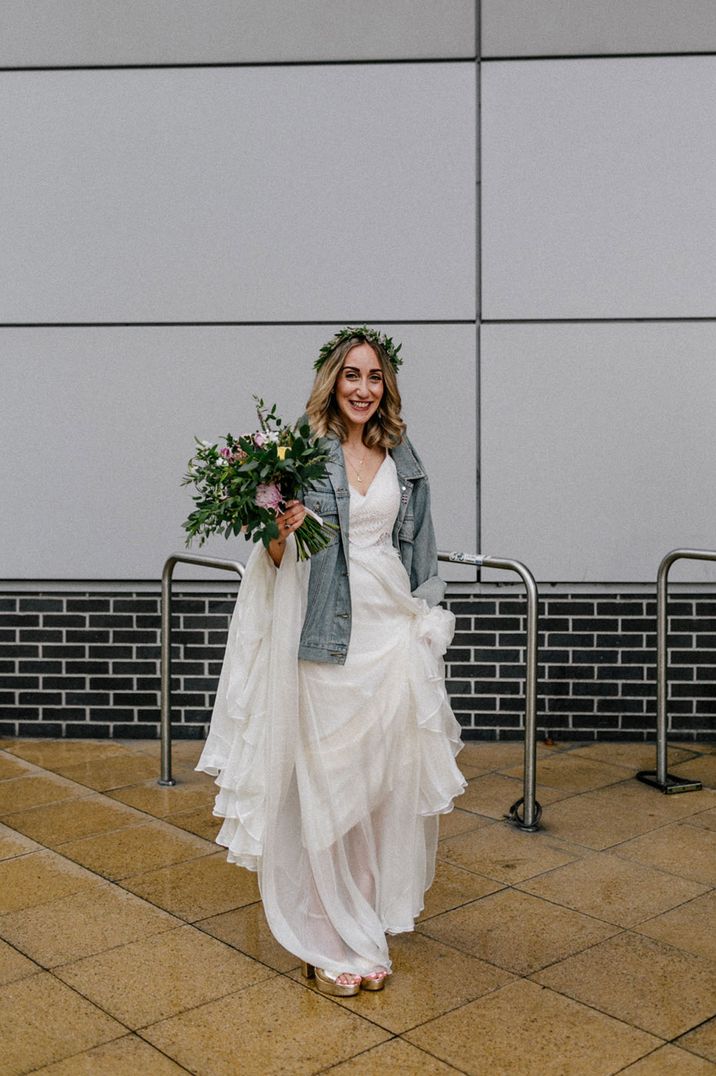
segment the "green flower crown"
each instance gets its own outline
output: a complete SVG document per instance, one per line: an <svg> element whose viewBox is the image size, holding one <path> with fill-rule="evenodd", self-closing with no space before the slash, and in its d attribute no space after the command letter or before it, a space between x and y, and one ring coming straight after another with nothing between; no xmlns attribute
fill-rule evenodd
<svg viewBox="0 0 716 1076"><path fill-rule="evenodd" d="M314 362L314 368L319 371L339 344L352 338L359 338L369 343L377 345L383 349L396 372L404 360L399 354L402 344L395 345L392 338L364 325L359 327L347 326L335 334L333 338L321 348L318 359Z"/></svg>

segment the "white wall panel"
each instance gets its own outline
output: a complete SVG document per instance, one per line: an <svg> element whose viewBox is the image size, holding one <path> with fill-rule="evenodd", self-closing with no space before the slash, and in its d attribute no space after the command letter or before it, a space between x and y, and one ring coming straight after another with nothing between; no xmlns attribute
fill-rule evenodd
<svg viewBox="0 0 716 1076"><path fill-rule="evenodd" d="M482 68L482 113L482 256L483 316L487 319L716 316L716 56L489 63Z"/></svg>
<svg viewBox="0 0 716 1076"><path fill-rule="evenodd" d="M481 0L482 55L486 57L582 54L707 51L716 48L716 6L712 0L690 0L686 3L675 3L670 0L570 0Z"/></svg>
<svg viewBox="0 0 716 1076"><path fill-rule="evenodd" d="M483 326L481 336L482 550L523 560L541 581L654 581L661 557L677 545L716 549L716 442L713 417L716 407L715 324L625 324L503 325ZM715 568L702 562L674 567L673 579L716 580Z"/></svg>
<svg viewBox="0 0 716 1076"><path fill-rule="evenodd" d="M472 57L475 53L475 0L374 0L210 0L64 0L4 0L0 6L0 66L51 66L72 65L267 62L333 60Z"/></svg>
<svg viewBox="0 0 716 1076"><path fill-rule="evenodd" d="M301 414L312 383L314 357L336 326L296 327L166 327L0 329L0 424L2 447L0 549L0 577L36 579L157 579L167 553L184 546L181 523L192 507L189 489L178 485L194 448L193 436L211 438L256 429L252 392L276 403L286 420ZM474 549L476 528L475 467L475 331L473 326L384 326L403 342L404 365L399 378L410 435L430 474L438 542L449 548ZM240 557L246 556L245 542L214 540L203 550L224 556L231 547Z"/></svg>
<svg viewBox="0 0 716 1076"><path fill-rule="evenodd" d="M449 320L475 317L475 124L474 63L236 68L22 72L0 73L0 144L3 160L0 211L3 256L0 268L0 322L27 323L154 321L268 321L370 319Z"/></svg>

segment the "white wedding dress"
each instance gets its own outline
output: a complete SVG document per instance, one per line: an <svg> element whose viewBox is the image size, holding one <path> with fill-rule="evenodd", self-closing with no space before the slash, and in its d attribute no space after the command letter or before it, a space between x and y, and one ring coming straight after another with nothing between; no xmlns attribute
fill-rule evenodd
<svg viewBox="0 0 716 1076"><path fill-rule="evenodd" d="M214 813L225 819L216 841L228 849L228 860L257 871L265 913L274 937L292 954L335 975L345 970L363 975L378 965L391 967L385 934L410 931L434 876L439 814L449 812L466 783L454 761L461 746L460 729L445 695L443 655L454 631L454 615L411 596L409 579L390 538L401 498L394 463L388 453L365 497L351 488L349 562L351 637L344 666L296 660L304 616L310 562L297 562L293 537L277 571L262 546L256 546L249 560L231 626L209 735L197 769L216 775L219 788Z"/></svg>

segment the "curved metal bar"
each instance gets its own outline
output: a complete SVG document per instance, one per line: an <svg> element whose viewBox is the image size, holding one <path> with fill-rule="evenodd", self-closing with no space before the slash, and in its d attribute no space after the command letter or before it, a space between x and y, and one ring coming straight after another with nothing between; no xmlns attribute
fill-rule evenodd
<svg viewBox="0 0 716 1076"><path fill-rule="evenodd" d="M702 789L702 783L667 773L667 695L668 665L667 642L668 618L668 575L673 564L679 559L706 560L716 561L716 551L696 549L675 549L666 554L660 563L657 575L657 724L656 771L638 771L636 778L666 793L675 793Z"/></svg>
<svg viewBox="0 0 716 1076"><path fill-rule="evenodd" d="M172 736L171 721L171 626L172 580L174 568L177 563L188 563L236 573L242 578L245 570L241 562L232 560L178 552L169 556L165 562L162 574L161 613L161 722L160 726L161 748L161 769L158 784L162 786L173 786L176 782L172 776L171 753Z"/></svg>
<svg viewBox="0 0 716 1076"><path fill-rule="evenodd" d="M536 720L538 660L538 591L534 576L524 564L515 560L489 555L452 552L438 552L438 560L456 563L464 563L516 572L525 584L527 605L526 642L525 721L523 797L510 807L508 818L519 827L527 831L538 830L542 810L535 798L536 788ZM523 804L523 816L518 815L518 807Z"/></svg>

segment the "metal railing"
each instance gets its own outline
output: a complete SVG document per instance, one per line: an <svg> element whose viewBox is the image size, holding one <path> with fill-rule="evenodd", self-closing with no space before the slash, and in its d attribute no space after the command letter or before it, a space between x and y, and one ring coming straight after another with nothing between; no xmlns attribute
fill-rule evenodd
<svg viewBox="0 0 716 1076"><path fill-rule="evenodd" d="M538 619L538 595L536 583L532 574L521 562L500 557L452 552L438 552L438 560L500 569L517 573L525 584L527 603L524 765L523 796L512 804L507 815L508 820L523 830L534 831L538 829L542 810L535 798L536 772L536 727ZM162 575L161 619L161 767L158 785L171 786L176 783L172 776L171 747L172 743L171 632L172 575L176 563L188 563L237 573L242 579L245 565L238 561L184 553L174 553L166 560ZM522 804L524 813L520 816L518 809Z"/></svg>
<svg viewBox="0 0 716 1076"><path fill-rule="evenodd" d="M703 783L667 773L667 707L668 673L667 638L668 574L673 564L680 559L716 561L716 551L693 549L675 549L665 555L660 564L657 575L657 722L656 771L644 770L637 773L636 778L668 794L700 790Z"/></svg>
<svg viewBox="0 0 716 1076"><path fill-rule="evenodd" d="M538 592L534 577L527 567L519 561L495 556L440 551L437 557L441 561L501 569L517 573L525 584L527 605L526 630L525 719L523 796L512 804L507 815L508 820L523 830L534 831L538 830L542 809L535 798L536 780L536 722L538 655ZM519 805L524 805L522 818L518 812Z"/></svg>
<svg viewBox="0 0 716 1076"><path fill-rule="evenodd" d="M177 784L172 775L171 747L172 743L171 710L171 669L172 657L171 652L172 580L174 568L177 563L189 563L220 570L236 572L241 580L244 573L244 565L238 561L186 553L174 553L167 558L164 566L162 576L161 607L161 722L160 726L161 748L161 766L158 784L162 786L171 786Z"/></svg>

